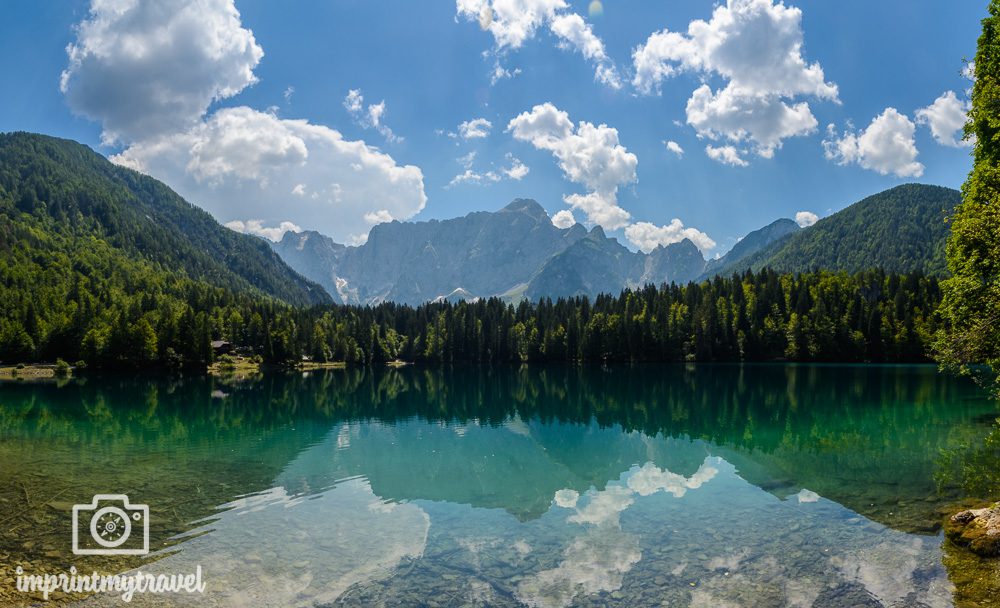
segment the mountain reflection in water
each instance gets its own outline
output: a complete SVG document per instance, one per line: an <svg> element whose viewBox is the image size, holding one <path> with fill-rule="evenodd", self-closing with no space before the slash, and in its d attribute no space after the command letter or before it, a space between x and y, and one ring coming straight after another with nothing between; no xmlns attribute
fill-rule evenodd
<svg viewBox="0 0 1000 608"><path fill-rule="evenodd" d="M761 365L757 366L670 366L341 370L269 376L245 383L215 379L97 378L65 385L3 385L0 389L0 456L44 475L47 489L64 493L33 527L44 530L25 547L26 527L0 528L0 556L7 563L69 563L67 503L82 502L94 493L120 491L151 505L153 559L142 570L173 572L204 566L207 597L135 598L133 604L186 601L224 605L428 604L549 606L677 603L681 605L952 605L952 587L942 564L938 509L963 493L939 455L981 442L996 408L970 385L919 366L880 367ZM15 502L29 469L4 470L2 501ZM85 605L117 602L105 597L86 599Z"/></svg>

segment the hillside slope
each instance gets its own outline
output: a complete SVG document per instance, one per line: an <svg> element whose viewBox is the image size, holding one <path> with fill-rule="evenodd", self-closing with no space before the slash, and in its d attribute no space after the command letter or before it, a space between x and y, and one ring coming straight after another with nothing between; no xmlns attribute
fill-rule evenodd
<svg viewBox="0 0 1000 608"><path fill-rule="evenodd" d="M729 272L769 267L779 272L803 272L815 269L854 272L875 268L902 273L917 271L938 276L946 275L945 246L949 231L946 219L961 200L961 193L950 188L919 184L905 184L870 196L797 232L776 241L732 267Z"/></svg>
<svg viewBox="0 0 1000 608"><path fill-rule="evenodd" d="M155 180L116 166L81 144L38 135L19 133L0 135L0 361L54 360L57 356L73 361L82 358L92 365L121 367L182 366L202 367L213 357L209 341L223 337L253 348L272 360L284 360L294 327L270 328L279 312L296 305L329 303L329 295L288 268L261 239L232 232Z"/></svg>
<svg viewBox="0 0 1000 608"><path fill-rule="evenodd" d="M161 182L132 170L115 165L86 146L67 140L27 133L0 134L0 209L7 234L18 225L74 238L89 237L101 240L129 257L143 260L173 273L234 291L270 296L295 305L321 304L332 301L319 287L295 273L261 239L236 233L220 225L206 212L187 202Z"/></svg>

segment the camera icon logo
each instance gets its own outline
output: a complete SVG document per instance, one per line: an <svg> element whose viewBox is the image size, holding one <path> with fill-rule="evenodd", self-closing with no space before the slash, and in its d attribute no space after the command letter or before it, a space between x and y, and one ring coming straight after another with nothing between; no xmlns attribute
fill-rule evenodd
<svg viewBox="0 0 1000 608"><path fill-rule="evenodd" d="M109 494L98 494L93 496L91 503L74 505L72 511L72 550L74 555L146 555L149 551L149 506L144 504L131 504L127 495ZM87 534L81 534L81 523L85 526Z"/></svg>

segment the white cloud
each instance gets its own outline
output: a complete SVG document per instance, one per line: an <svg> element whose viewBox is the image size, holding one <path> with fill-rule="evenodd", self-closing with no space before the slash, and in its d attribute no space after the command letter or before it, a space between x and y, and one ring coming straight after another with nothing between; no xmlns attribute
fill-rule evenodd
<svg viewBox="0 0 1000 608"><path fill-rule="evenodd" d="M478 118L471 120L462 122L458 128L458 134L464 139L484 138L488 136L492 127L492 122L484 118Z"/></svg>
<svg viewBox="0 0 1000 608"><path fill-rule="evenodd" d="M924 166L915 160L918 154L914 139L915 125L904 115L899 113L895 108L889 107L883 113L876 117L864 131L857 132L851 127L838 138L834 125L828 125L828 137L823 143L826 158L835 161L841 165L856 163L864 168L873 170L883 175L891 173L899 177L918 177L923 174Z"/></svg>
<svg viewBox="0 0 1000 608"><path fill-rule="evenodd" d="M515 75L520 70L510 73L499 64L499 57L506 52L519 49L527 41L533 39L539 30L547 26L557 39L561 48L577 51L595 67L595 80L616 89L621 87L621 79L615 66L607 55L604 43L594 34L590 25L580 15L568 11L569 5L563 0L456 0L456 16L479 24L482 29L491 33L494 37L496 61L491 80L495 84L499 79Z"/></svg>
<svg viewBox="0 0 1000 608"><path fill-rule="evenodd" d="M290 103L293 96L295 92L295 88L292 86L288 86L283 93L283 97L286 103Z"/></svg>
<svg viewBox="0 0 1000 608"><path fill-rule="evenodd" d="M968 61L963 67L961 71L962 76L971 81L975 81L975 65L974 61Z"/></svg>
<svg viewBox="0 0 1000 608"><path fill-rule="evenodd" d="M511 166L503 169L503 173L509 178L516 181L519 181L525 177L530 171L529 167L523 164L519 159L508 153L505 157L511 162Z"/></svg>
<svg viewBox="0 0 1000 608"><path fill-rule="evenodd" d="M73 111L102 123L104 142L130 142L184 130L195 125L213 101L232 97L256 81L253 70L264 54L251 31L242 27L239 14L232 0L166 0L153 2L93 0L88 18L75 27L76 40L67 47L69 62L61 77L60 87Z"/></svg>
<svg viewBox="0 0 1000 608"><path fill-rule="evenodd" d="M265 222L290 221L322 232L341 242L367 233L370 225L365 216L384 211L403 221L418 213L426 203L421 169L412 165L400 166L390 156L360 141L346 141L338 131L303 120L289 120L245 107L223 108L189 130L136 143L111 160L147 173L166 182L188 200L206 209L223 222L252 216Z"/></svg>
<svg viewBox="0 0 1000 608"><path fill-rule="evenodd" d="M280 241L286 232L300 232L303 230L297 225L288 221L283 221L276 227L269 228L265 227L263 221L251 219L246 221L234 220L223 224L228 228L237 232L259 236L270 240L276 242Z"/></svg>
<svg viewBox="0 0 1000 608"><path fill-rule="evenodd" d="M477 151L470 151L470 152L456 159L456 160L463 168L467 169L471 169L477 155Z"/></svg>
<svg viewBox="0 0 1000 608"><path fill-rule="evenodd" d="M567 209L563 209L554 214L551 219L553 225L561 229L571 228L573 225L577 223L572 211Z"/></svg>
<svg viewBox="0 0 1000 608"><path fill-rule="evenodd" d="M803 102L790 106L773 95L749 94L731 86L714 93L708 85L703 85L693 92L687 103L686 110L688 124L695 128L699 136L715 140L722 138L734 142L751 141L758 156L771 158L777 148L781 147L783 139L790 137L804 135L814 132L818 123L812 114L807 103Z"/></svg>
<svg viewBox="0 0 1000 608"><path fill-rule="evenodd" d="M802 56L803 36L800 9L770 0L729 0L726 5L717 7L709 21L695 20L690 23L686 34L664 30L653 34L633 54L635 72L632 83L643 94L657 93L662 81L682 71L690 71L705 75L717 74L728 81L718 92L704 84L693 93L687 105L687 119L700 136L715 139L723 138L735 142L750 142L758 155L770 158L785 138L810 134L818 125L807 103L786 103L786 99L804 95L838 102L837 85L825 81L823 70L818 63L808 64Z"/></svg>
<svg viewBox="0 0 1000 608"><path fill-rule="evenodd" d="M521 74L521 70L518 67L512 70L505 68L500 64L499 59L495 59L494 67L491 73L491 85L494 85L501 80L513 78Z"/></svg>
<svg viewBox="0 0 1000 608"><path fill-rule="evenodd" d="M664 144L666 149L674 154L678 157L682 157L684 153L683 149L677 142L673 141L665 141Z"/></svg>
<svg viewBox="0 0 1000 608"><path fill-rule="evenodd" d="M626 227L624 231L628 240L641 250L647 253L658 247L680 242L685 239L691 240L701 251L706 252L716 247L716 242L705 233L692 227L685 227L680 219L674 218L669 225L660 226L647 222L637 222Z"/></svg>
<svg viewBox="0 0 1000 608"><path fill-rule="evenodd" d="M480 173L470 169L465 169L463 173L456 175L445 188L450 188L462 184L482 185L495 182L500 181L501 177L497 173L490 171L484 173Z"/></svg>
<svg viewBox="0 0 1000 608"><path fill-rule="evenodd" d="M795 216L795 222L801 227L806 227L811 226L816 223L819 219L818 215L809 211L798 211Z"/></svg>
<svg viewBox="0 0 1000 608"><path fill-rule="evenodd" d="M382 209L375 211L366 213L363 217L366 222L372 225L384 223L392 222L394 218L388 210L384 209Z"/></svg>
<svg viewBox="0 0 1000 608"><path fill-rule="evenodd" d="M726 6L717 6L710 21L696 20L689 24L687 35L665 30L654 34L633 53L636 72L632 83L643 93L653 93L663 79L681 70L715 73L729 80L731 85L749 94L810 95L823 99L837 100L838 94L837 85L827 82L819 63L807 64L802 56L803 34L801 27L801 10L768 0L729 0Z"/></svg>
<svg viewBox="0 0 1000 608"><path fill-rule="evenodd" d="M386 105L384 100L376 104L370 104L365 108L363 95L360 89L350 89L343 102L344 107L360 127L367 129L374 129L384 137L389 143L397 143L403 141L402 137L395 135L391 128L384 124L382 119L386 111Z"/></svg>
<svg viewBox="0 0 1000 608"><path fill-rule="evenodd" d="M744 167L750 164L741 157L738 150L732 146L726 146L716 147L709 145L706 148L706 154L712 159L723 164Z"/></svg>
<svg viewBox="0 0 1000 608"><path fill-rule="evenodd" d="M511 166L496 170L491 169L485 172L479 172L473 169L474 162L477 155L477 151L472 151L456 160L464 169L463 173L456 175L445 188L450 188L462 184L485 185L501 181L505 176L510 179L518 181L528 174L530 169L510 153L505 155Z"/></svg>
<svg viewBox="0 0 1000 608"><path fill-rule="evenodd" d="M478 23L482 28L491 32L499 49L518 49L528 40L534 37L537 30L555 17L557 11L567 9L565 0L492 0L456 0L457 15Z"/></svg>
<svg viewBox="0 0 1000 608"><path fill-rule="evenodd" d="M967 120L967 113L970 108L970 104L959 100L953 91L946 91L929 106L919 109L915 112L916 124L928 125L935 140L942 145L954 147L971 146L973 142L969 140L962 140L962 130Z"/></svg>
<svg viewBox="0 0 1000 608"><path fill-rule="evenodd" d="M518 140L529 142L536 148L551 152L556 159L566 178L589 189L588 194L569 194L563 199L573 207L584 212L590 222L611 230L626 226L631 215L617 204L617 191L619 187L636 181L637 157L619 143L617 130L603 124L596 126L584 120L574 126L566 112L560 110L550 103L536 105L530 112L524 112L510 121L506 129Z"/></svg>
<svg viewBox="0 0 1000 608"><path fill-rule="evenodd" d="M595 64L595 79L603 84L615 89L620 89L622 85L621 79L614 65L606 53L604 44L593 32L591 26L584 21L582 17L574 13L561 14L554 18L550 25L552 32L561 40L560 47L577 50L588 60Z"/></svg>
<svg viewBox="0 0 1000 608"><path fill-rule="evenodd" d="M350 89L343 102L344 108L353 116L360 116L363 112L363 96L359 89Z"/></svg>

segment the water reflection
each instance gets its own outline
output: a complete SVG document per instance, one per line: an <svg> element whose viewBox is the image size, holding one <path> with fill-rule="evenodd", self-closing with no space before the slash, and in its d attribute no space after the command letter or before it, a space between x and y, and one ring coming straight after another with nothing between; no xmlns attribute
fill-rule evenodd
<svg viewBox="0 0 1000 608"><path fill-rule="evenodd" d="M89 379L82 384L0 386L0 458L19 465L0 470L0 506L14 515L0 524L0 560L39 567L84 563L68 556L69 507L97 492L126 491L151 505L153 562L142 567L168 572L204 565L214 605L446 604L559 606L620 604L763 605L951 605L952 589L941 565L937 507L962 495L964 481L942 457L985 435L996 409L972 387L924 367L685 366L682 367L342 370L304 375L267 375L251 383L208 379ZM95 566L126 568L138 563L112 560Z"/></svg>

